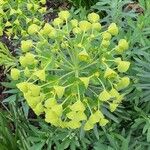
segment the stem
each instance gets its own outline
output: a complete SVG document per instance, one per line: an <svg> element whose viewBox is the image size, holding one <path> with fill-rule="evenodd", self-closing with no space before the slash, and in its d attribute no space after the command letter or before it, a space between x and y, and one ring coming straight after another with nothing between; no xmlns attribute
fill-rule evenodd
<svg viewBox="0 0 150 150"><path fill-rule="evenodd" d="M101 84L104 90L105 90L105 87L102 81L101 82L101 78L100 80L97 76L97 78Z"/></svg>

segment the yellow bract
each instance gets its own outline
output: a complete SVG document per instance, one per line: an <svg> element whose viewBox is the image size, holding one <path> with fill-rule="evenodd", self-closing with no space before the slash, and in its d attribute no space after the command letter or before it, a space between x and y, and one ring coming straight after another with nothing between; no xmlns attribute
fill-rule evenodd
<svg viewBox="0 0 150 150"><path fill-rule="evenodd" d="M123 51L128 49L129 47L129 46L128 42L124 39L120 39L118 44L119 48L123 50Z"/></svg>
<svg viewBox="0 0 150 150"><path fill-rule="evenodd" d="M18 89L24 93L26 93L28 90L28 83L26 82L22 82L20 83L19 83L16 85Z"/></svg>
<svg viewBox="0 0 150 150"><path fill-rule="evenodd" d="M110 111L113 112L115 111L119 104L112 103L108 104L110 105Z"/></svg>
<svg viewBox="0 0 150 150"><path fill-rule="evenodd" d="M32 47L33 45L32 40L27 40L25 41L21 41L21 49L24 53L25 52L29 51Z"/></svg>
<svg viewBox="0 0 150 150"><path fill-rule="evenodd" d="M89 83L90 77L80 77L79 79L83 82L86 88L88 87Z"/></svg>
<svg viewBox="0 0 150 150"><path fill-rule="evenodd" d="M36 34L39 30L40 29L38 25L34 24L33 24L29 26L28 29L28 33L32 35L32 34Z"/></svg>
<svg viewBox="0 0 150 150"><path fill-rule="evenodd" d="M130 81L129 77L125 77L121 78L121 79L118 83L116 87L118 90L121 90L127 87L128 87L129 83L130 85Z"/></svg>
<svg viewBox="0 0 150 150"><path fill-rule="evenodd" d="M44 112L44 108L42 103L38 103L34 109L33 110L37 116L38 116Z"/></svg>
<svg viewBox="0 0 150 150"><path fill-rule="evenodd" d="M65 87L61 86L54 86L54 89L58 97L58 98L62 98L62 96L63 96L65 91Z"/></svg>
<svg viewBox="0 0 150 150"><path fill-rule="evenodd" d="M94 29L98 31L102 29L100 28L102 28L100 23L92 23L92 29Z"/></svg>
<svg viewBox="0 0 150 150"><path fill-rule="evenodd" d="M60 11L58 14L59 18L60 18L65 21L70 17L70 15L69 11L63 10L65 11Z"/></svg>
<svg viewBox="0 0 150 150"><path fill-rule="evenodd" d="M83 103L79 100L78 101L74 103L74 104L70 106L70 109L73 111L84 111L85 109L85 107Z"/></svg>
<svg viewBox="0 0 150 150"><path fill-rule="evenodd" d="M78 20L77 19L73 19L70 21L72 26L75 27L79 26L78 25Z"/></svg>
<svg viewBox="0 0 150 150"><path fill-rule="evenodd" d="M89 57L89 54L85 51L87 50L85 50L81 51L78 55L80 60L83 61L87 61Z"/></svg>
<svg viewBox="0 0 150 150"><path fill-rule="evenodd" d="M46 77L45 70L39 70L35 72L34 75L38 77L41 81L45 81L46 79Z"/></svg>
<svg viewBox="0 0 150 150"><path fill-rule="evenodd" d="M99 125L103 127L104 126L109 122L107 119L103 118L101 120L100 118Z"/></svg>
<svg viewBox="0 0 150 150"><path fill-rule="evenodd" d="M117 67L119 72L125 72L129 69L130 63L131 62L125 61L119 61L118 63L118 67Z"/></svg>
<svg viewBox="0 0 150 150"><path fill-rule="evenodd" d="M17 68L13 68L12 70L11 68L11 78L14 80L18 80L20 76L20 72Z"/></svg>
<svg viewBox="0 0 150 150"><path fill-rule="evenodd" d="M63 20L59 18L55 18L53 22L53 25L56 26L61 26L63 24Z"/></svg>
<svg viewBox="0 0 150 150"><path fill-rule="evenodd" d="M104 74L104 78L112 78L117 76L117 73L113 70L111 68L107 68Z"/></svg>
<svg viewBox="0 0 150 150"><path fill-rule="evenodd" d="M83 31L85 32L89 30L90 28L91 30L91 25L92 27L91 23L85 20L81 21L79 23L79 28Z"/></svg>
<svg viewBox="0 0 150 150"><path fill-rule="evenodd" d="M108 28L108 32L112 35L117 35L118 33L118 28L116 24L115 23L111 23L109 27Z"/></svg>
<svg viewBox="0 0 150 150"><path fill-rule="evenodd" d="M100 18L98 14L94 13L90 13L89 15L88 13L88 20L92 23L98 22Z"/></svg>
<svg viewBox="0 0 150 150"><path fill-rule="evenodd" d="M107 40L102 40L101 46L107 48L110 44L111 43Z"/></svg>
<svg viewBox="0 0 150 150"><path fill-rule="evenodd" d="M103 101L107 101L112 97L107 90L103 90L100 94L99 96L99 100Z"/></svg>
<svg viewBox="0 0 150 150"><path fill-rule="evenodd" d="M103 40L109 41L111 38L112 37L110 33L108 32L104 32L102 35Z"/></svg>

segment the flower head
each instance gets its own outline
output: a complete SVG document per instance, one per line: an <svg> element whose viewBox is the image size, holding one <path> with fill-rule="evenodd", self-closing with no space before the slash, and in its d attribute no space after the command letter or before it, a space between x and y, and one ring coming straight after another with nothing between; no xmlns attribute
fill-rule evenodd
<svg viewBox="0 0 150 150"><path fill-rule="evenodd" d="M11 78L14 80L18 80L20 76L20 72L17 68L13 68L12 70L11 68Z"/></svg>
<svg viewBox="0 0 150 150"><path fill-rule="evenodd" d="M111 23L109 27L108 28L108 32L112 35L117 35L118 33L118 28L116 24L115 23Z"/></svg>
<svg viewBox="0 0 150 150"><path fill-rule="evenodd" d="M88 20L92 23L98 22L100 18L98 14L94 13L90 13L89 15L88 13Z"/></svg>

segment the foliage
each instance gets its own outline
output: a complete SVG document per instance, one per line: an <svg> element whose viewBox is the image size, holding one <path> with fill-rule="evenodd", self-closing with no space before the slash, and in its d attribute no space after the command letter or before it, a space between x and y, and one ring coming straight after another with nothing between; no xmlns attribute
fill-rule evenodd
<svg viewBox="0 0 150 150"><path fill-rule="evenodd" d="M15 61L16 61L14 57L12 55L9 50L4 44L0 42L0 65L4 65L7 69L8 68L11 66L15 66Z"/></svg>
<svg viewBox="0 0 150 150"><path fill-rule="evenodd" d="M74 6L78 7L82 7L88 9L97 2L99 1L97 0L67 0L72 3L73 3Z"/></svg>

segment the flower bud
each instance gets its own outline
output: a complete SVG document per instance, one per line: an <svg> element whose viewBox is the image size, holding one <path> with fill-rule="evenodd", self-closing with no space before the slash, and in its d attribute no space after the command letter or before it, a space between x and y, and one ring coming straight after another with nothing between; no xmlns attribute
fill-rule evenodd
<svg viewBox="0 0 150 150"><path fill-rule="evenodd" d="M119 92L114 88L112 88L109 92L112 97L116 97L120 96Z"/></svg>
<svg viewBox="0 0 150 150"><path fill-rule="evenodd" d="M57 126L59 122L59 119L56 113L51 110L49 110L49 109L45 111L45 121L52 124L53 125Z"/></svg>
<svg viewBox="0 0 150 150"><path fill-rule="evenodd" d="M32 40L27 40L25 41L21 41L21 49L24 53L25 52L29 51L32 47L33 45Z"/></svg>
<svg viewBox="0 0 150 150"><path fill-rule="evenodd" d="M53 29L53 27L48 23L47 22L43 28L43 33L44 35L48 35Z"/></svg>
<svg viewBox="0 0 150 150"><path fill-rule="evenodd" d="M76 28L72 28L74 29L72 30L74 34L80 34L81 33L81 29L77 27L74 27Z"/></svg>
<svg viewBox="0 0 150 150"><path fill-rule="evenodd" d="M112 96L109 94L110 93L105 90L103 90L100 94L98 98L100 99L98 100L104 101L108 101Z"/></svg>
<svg viewBox="0 0 150 150"><path fill-rule="evenodd" d="M42 104L43 103L38 103L34 109L33 110L37 116L38 116L44 112L44 108Z"/></svg>
<svg viewBox="0 0 150 150"><path fill-rule="evenodd" d="M14 15L16 12L16 10L15 9L11 9L10 11L10 15Z"/></svg>
<svg viewBox="0 0 150 150"><path fill-rule="evenodd" d="M27 66L24 71L24 75L27 77L30 77L31 75L30 71Z"/></svg>
<svg viewBox="0 0 150 150"><path fill-rule="evenodd" d="M86 88L88 87L90 78L88 77L80 77L79 79L82 81Z"/></svg>
<svg viewBox="0 0 150 150"><path fill-rule="evenodd" d="M21 9L17 9L16 13L17 12L19 15L23 15L21 14L23 13Z"/></svg>
<svg viewBox="0 0 150 150"><path fill-rule="evenodd" d="M61 86L54 86L55 91L59 99L63 97L61 96L63 96L65 91L65 87Z"/></svg>
<svg viewBox="0 0 150 150"><path fill-rule="evenodd" d="M17 18L14 22L15 25L19 26L20 24L19 20Z"/></svg>
<svg viewBox="0 0 150 150"><path fill-rule="evenodd" d="M41 87L37 85L31 84L30 85L29 83L28 88L31 92L32 96L39 96L40 94Z"/></svg>
<svg viewBox="0 0 150 150"><path fill-rule="evenodd" d="M103 118L101 120L100 118L99 125L103 127L104 126L109 122L107 119Z"/></svg>
<svg viewBox="0 0 150 150"><path fill-rule="evenodd" d="M47 11L46 7L42 7L44 8L38 9L38 10L41 14L45 13Z"/></svg>
<svg viewBox="0 0 150 150"><path fill-rule="evenodd" d="M80 21L79 24L79 28L83 31L85 32L89 30L90 28L91 30L91 23L87 21L83 20L84 21Z"/></svg>
<svg viewBox="0 0 150 150"><path fill-rule="evenodd" d="M88 57L89 59L89 54L85 51L87 50L85 50L81 51L78 55L79 59L82 61L87 61Z"/></svg>
<svg viewBox="0 0 150 150"><path fill-rule="evenodd" d="M45 105L46 108L50 108L50 109L57 104L57 102L55 98L50 98L46 100L44 105Z"/></svg>
<svg viewBox="0 0 150 150"><path fill-rule="evenodd" d="M130 79L127 77L123 77L119 82L116 87L118 90L121 90L129 86L130 82Z"/></svg>
<svg viewBox="0 0 150 150"><path fill-rule="evenodd" d="M62 114L63 110L62 105L55 105L52 107L52 111L56 113L59 118Z"/></svg>
<svg viewBox="0 0 150 150"><path fill-rule="evenodd" d="M94 29L98 31L102 29L100 28L102 28L100 23L92 23L92 29Z"/></svg>
<svg viewBox="0 0 150 150"><path fill-rule="evenodd" d="M102 40L101 46L106 48L110 45L110 41L104 40Z"/></svg>
<svg viewBox="0 0 150 150"><path fill-rule="evenodd" d="M88 13L88 20L92 23L98 22L100 18L98 14L94 13L90 13L89 15Z"/></svg>
<svg viewBox="0 0 150 150"><path fill-rule="evenodd" d="M61 26L63 24L63 20L59 18L55 18L53 22L53 25L56 26Z"/></svg>
<svg viewBox="0 0 150 150"><path fill-rule="evenodd" d="M112 112L114 112L118 106L120 104L110 103L109 105L111 113Z"/></svg>
<svg viewBox="0 0 150 150"><path fill-rule="evenodd" d="M99 111L94 112L96 113L91 114L91 116L90 116L88 121L92 124L94 124L100 121L101 117L101 114L103 114ZM102 118L103 118L103 117L102 116Z"/></svg>
<svg viewBox="0 0 150 150"><path fill-rule="evenodd" d="M14 80L18 80L20 76L20 72L17 68L13 68L12 70L11 68L11 72L10 75L11 73L11 78Z"/></svg>
<svg viewBox="0 0 150 150"><path fill-rule="evenodd" d="M41 4L44 4L42 5L46 4L46 0L40 0Z"/></svg>
<svg viewBox="0 0 150 150"><path fill-rule="evenodd" d="M118 28L116 24L115 23L111 23L109 27L108 28L108 32L112 35L117 35L118 33Z"/></svg>
<svg viewBox="0 0 150 150"><path fill-rule="evenodd" d="M9 27L13 25L8 21L5 23L5 27Z"/></svg>
<svg viewBox="0 0 150 150"><path fill-rule="evenodd" d="M34 63L34 61L35 59L33 54L28 52L27 54L26 52L25 58L27 61L29 65L33 65Z"/></svg>
<svg viewBox="0 0 150 150"><path fill-rule="evenodd" d="M28 33L31 35L35 34L39 31L40 27L38 26L39 25L33 24L29 26L28 29Z"/></svg>
<svg viewBox="0 0 150 150"><path fill-rule="evenodd" d="M39 5L37 4L33 4L33 7L36 12L39 8Z"/></svg>
<svg viewBox="0 0 150 150"><path fill-rule="evenodd" d="M117 73L113 70L111 68L107 68L104 74L104 78L113 78L117 76Z"/></svg>
<svg viewBox="0 0 150 150"><path fill-rule="evenodd" d="M122 72L120 73L125 72L129 69L130 63L131 62L126 61L119 61L118 63L118 67L117 67L119 72Z"/></svg>
<svg viewBox="0 0 150 150"><path fill-rule="evenodd" d="M18 89L24 93L26 93L28 90L28 83L26 82L22 82L20 83L19 83L16 85Z"/></svg>
<svg viewBox="0 0 150 150"><path fill-rule="evenodd" d="M33 8L33 4L29 3L27 5L27 9L30 10Z"/></svg>
<svg viewBox="0 0 150 150"><path fill-rule="evenodd" d="M78 20L77 19L73 19L69 22L71 22L72 27L77 27L78 25Z"/></svg>
<svg viewBox="0 0 150 150"><path fill-rule="evenodd" d="M70 14L69 11L63 10L65 11L60 11L58 14L59 18L60 18L65 21L68 20L69 16L70 18Z"/></svg>
<svg viewBox="0 0 150 150"><path fill-rule="evenodd" d="M85 109L85 107L83 103L79 100L77 101L72 105L70 107L71 110L74 111L82 111L82 113Z"/></svg>
<svg viewBox="0 0 150 150"><path fill-rule="evenodd" d="M92 124L88 121L87 121L84 126L84 130L87 131L88 131L94 128L94 124Z"/></svg>
<svg viewBox="0 0 150 150"><path fill-rule="evenodd" d="M28 64L28 59L27 61L26 57L22 56L20 56L19 61L22 67L26 67Z"/></svg>
<svg viewBox="0 0 150 150"><path fill-rule="evenodd" d="M79 128L81 125L81 123L76 121L69 121L67 125L69 128L74 129Z"/></svg>
<svg viewBox="0 0 150 150"><path fill-rule="evenodd" d="M111 37L112 37L110 33L108 32L104 32L102 35L103 40L109 41L110 39L111 41Z"/></svg>
<svg viewBox="0 0 150 150"><path fill-rule="evenodd" d="M39 70L35 72L34 75L38 77L41 81L45 81L46 77L45 70Z"/></svg>
<svg viewBox="0 0 150 150"><path fill-rule="evenodd" d="M122 49L123 51L128 49L129 47L129 46L128 42L124 39L120 39L118 45L119 49Z"/></svg>

